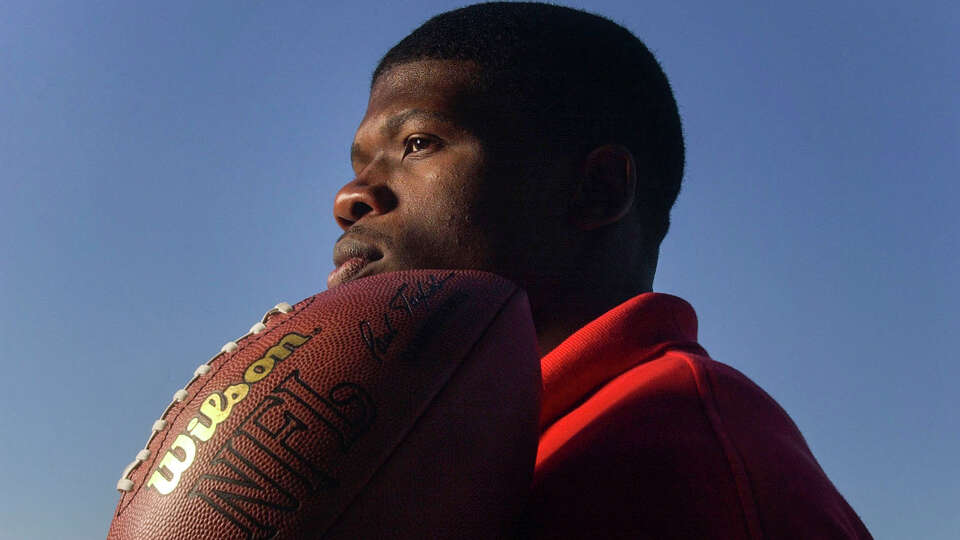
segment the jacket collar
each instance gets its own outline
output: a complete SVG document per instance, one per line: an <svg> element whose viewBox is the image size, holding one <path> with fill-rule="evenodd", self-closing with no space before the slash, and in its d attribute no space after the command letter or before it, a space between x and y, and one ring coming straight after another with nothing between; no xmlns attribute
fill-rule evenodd
<svg viewBox="0 0 960 540"><path fill-rule="evenodd" d="M697 343L697 317L691 305L679 297L662 293L648 292L636 296L612 309L575 332L549 353L541 358L543 393L540 424L542 431L606 382L635 366L661 355L665 349L692 345L705 354Z"/></svg>

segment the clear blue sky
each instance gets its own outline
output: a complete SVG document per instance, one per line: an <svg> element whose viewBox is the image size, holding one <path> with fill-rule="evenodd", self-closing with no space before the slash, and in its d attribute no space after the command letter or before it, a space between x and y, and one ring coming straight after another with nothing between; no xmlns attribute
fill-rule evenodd
<svg viewBox="0 0 960 540"><path fill-rule="evenodd" d="M5 384L0 399L0 538L103 538L118 496L113 486L171 396L222 343L241 334L276 301L292 302L324 289L337 228L332 218L332 195L349 178L348 145L364 111L370 71L387 48L432 14L461 5L444 2L60 2L6 0L0 4L0 336ZM606 15L633 30L659 56L673 84L685 120L689 170L662 253L654 289L688 298L699 313L702 342L715 358L739 368L773 395L795 419L827 473L878 538L960 538L960 408L957 401L960 255L957 217L960 152L960 8L954 0L916 2L580 2L572 4Z"/></svg>

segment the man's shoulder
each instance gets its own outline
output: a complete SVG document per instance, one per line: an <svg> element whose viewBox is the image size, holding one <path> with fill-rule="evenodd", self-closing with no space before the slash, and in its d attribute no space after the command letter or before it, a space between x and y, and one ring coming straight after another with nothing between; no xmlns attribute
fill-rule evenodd
<svg viewBox="0 0 960 540"><path fill-rule="evenodd" d="M793 526L824 537L855 537L866 530L820 468L797 427L776 401L740 371L710 358L698 345L692 344L665 349L602 385L543 433L535 478L533 506L560 507L583 495L600 506L566 508L571 515L580 515L584 523L601 519L613 529L643 524L641 529L666 538L704 534L746 538L787 534Z"/></svg>
<svg viewBox="0 0 960 540"><path fill-rule="evenodd" d="M604 536L663 537L701 537L708 533L733 538L748 537L736 485L699 393L696 381L708 358L699 359L684 351L669 351L632 368L602 385L548 428L542 435L528 519L532 529L539 531L569 532L572 538L587 530Z"/></svg>
<svg viewBox="0 0 960 540"><path fill-rule="evenodd" d="M620 374L596 388L543 432L537 467L550 469L551 461L565 461L577 454L582 459L603 453L604 461L621 457L632 464L640 464L636 456L660 452L679 458L677 448L692 447L701 453L707 448L719 449L722 445L716 433L718 416L714 387L723 386L723 396L745 392L769 397L747 378L732 368L711 359L698 347L666 350Z"/></svg>

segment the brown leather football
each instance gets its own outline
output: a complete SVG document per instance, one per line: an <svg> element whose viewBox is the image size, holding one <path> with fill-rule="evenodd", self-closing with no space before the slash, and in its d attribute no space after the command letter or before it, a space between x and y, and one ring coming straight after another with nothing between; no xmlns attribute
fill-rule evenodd
<svg viewBox="0 0 960 540"><path fill-rule="evenodd" d="M462 270L413 270L361 278L293 305L279 304L248 332L199 368L154 425L151 437L118 482L121 495L108 535L108 539L218 538L489 538L507 534L520 509L531 480L537 446L541 380L535 333L525 293L507 280L488 273Z"/></svg>

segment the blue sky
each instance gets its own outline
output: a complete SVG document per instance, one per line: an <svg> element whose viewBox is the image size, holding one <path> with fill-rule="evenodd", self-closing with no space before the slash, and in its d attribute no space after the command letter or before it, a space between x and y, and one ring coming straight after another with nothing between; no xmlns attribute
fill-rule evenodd
<svg viewBox="0 0 960 540"><path fill-rule="evenodd" d="M105 535L117 496L115 481L149 434L150 425L197 366L280 300L293 302L324 289L337 229L332 217L332 194L351 177L347 148L364 110L370 72L386 49L431 15L462 4L443 2L260 2L13 2L0 3L0 276L0 333L6 384L0 399L0 462L5 464L0 500L0 538L97 538ZM633 30L660 58L672 82L684 118L688 151L687 176L661 256L655 289L685 297L699 311L701 342L716 359L738 368L763 386L794 417L824 469L878 538L960 538L960 419L956 397L960 255L957 220L960 137L960 9L955 2L595 2L570 3L609 17Z"/></svg>

